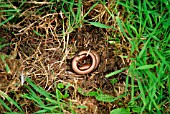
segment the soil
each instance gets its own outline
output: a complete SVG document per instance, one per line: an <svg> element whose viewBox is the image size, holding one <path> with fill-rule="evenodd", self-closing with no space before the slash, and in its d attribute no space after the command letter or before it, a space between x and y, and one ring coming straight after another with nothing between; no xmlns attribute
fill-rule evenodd
<svg viewBox="0 0 170 114"><path fill-rule="evenodd" d="M112 95L116 97L118 95L112 90L124 87L124 83L126 75L124 73L115 76L119 82L114 86L111 82L111 78L106 78L105 75L117 70L126 66L118 55L114 52L115 47L107 42L108 39L103 35L105 31L96 27L88 25L84 25L81 29L76 30L70 34L69 42L69 46L67 51L63 51L63 46L58 42L54 39L50 38L46 40L34 36L34 37L23 38L22 40L17 39L17 37L5 32L1 27L0 32L5 34L1 34L1 38L6 38L8 43L9 42L13 41L17 42L17 57L12 60L12 62L6 61L9 66L13 63L20 61L20 64L16 68L10 67L12 73L5 73L4 67L0 69L1 71L1 79L0 81L1 85L0 89L4 91L9 94L11 91L15 91L17 93L21 91L24 91L22 86L13 86L20 83L20 76L22 72L29 77L31 77L36 84L39 85L47 90L54 82L60 82L61 80L65 82L70 83L78 87L83 88L84 91L97 91L97 87L101 89L103 93ZM71 64L72 59L76 53L82 50L89 50L89 49L97 51L99 53L101 60L99 67L93 72L89 74L85 75L77 75L72 71ZM113 106L116 107L117 104L105 103L97 101L94 97L85 97L81 94L77 94L77 96L71 98L76 99L81 103L88 106L88 110L82 111L82 113L88 112L91 113L99 113L104 114L109 113ZM14 50L14 45L4 47L0 52L9 55L9 50ZM70 90L70 94L75 94L73 88ZM66 52L67 54L66 58L67 59L63 60ZM29 112L38 110L36 109L31 109ZM95 112L95 108L97 108L97 112ZM121 93L125 92L123 89ZM1 67L3 63L5 63L1 62ZM54 74L51 74L53 70ZM50 67L48 70L47 66ZM19 102L24 102L23 100Z"/></svg>
<svg viewBox="0 0 170 114"><path fill-rule="evenodd" d="M58 20L58 27L55 22L56 18L62 20L58 14L55 18L50 20L49 18L42 20L37 21L39 18L35 16L27 17L23 22L19 23L21 26L25 25L29 25L36 21L40 23L33 24L30 28L23 30L24 27L19 28L3 27L0 28L0 38L7 39L1 43L5 44L11 42L11 44L0 49L0 53L9 56L5 60L6 64L9 66L10 72L6 72L5 62L0 61L0 90L6 93L12 98L16 99L19 104L24 104L22 108L27 113L35 112L39 110L31 100L21 98L20 94L26 93L28 92L21 83L20 76L23 75L32 79L37 85L42 87L49 92L54 93L56 87L54 83L59 83L61 82L67 84L69 83L75 86L68 89L70 96L66 101L70 99L75 106L81 105L85 105L88 107L85 109L75 109L76 112L80 114L88 113L89 114L107 114L114 108L123 107L127 107L124 105L118 105L122 103L127 104L130 100L127 96L112 103L99 101L94 98L96 97L87 97L77 92L77 88L82 88L84 92L97 91L100 89L103 93L116 97L124 93L125 89L125 81L127 72L125 71L114 76L115 77L107 78L105 77L107 74L125 67L129 65L129 61L122 58L120 55L126 54L126 56L129 52L128 43L127 45L125 40L120 43L110 44L108 36L109 31L84 23L82 27L76 28L73 32L67 33L65 37L58 36L62 31L62 22ZM84 50L93 50L97 51L100 56L101 61L97 69L93 72L89 74L85 75L78 75L74 73L71 67L71 62L73 58L78 52ZM50 34L48 27L45 26L48 22L57 29L58 34ZM43 35L38 35L32 30L40 30ZM88 18L92 18L99 13L92 13L95 15L89 14ZM10 107L14 111L19 111L11 104ZM112 82L113 78L117 80L117 83L113 84ZM96 8L101 10L102 5ZM0 108L2 111L6 110L1 107ZM34 11L34 8L30 10Z"/></svg>

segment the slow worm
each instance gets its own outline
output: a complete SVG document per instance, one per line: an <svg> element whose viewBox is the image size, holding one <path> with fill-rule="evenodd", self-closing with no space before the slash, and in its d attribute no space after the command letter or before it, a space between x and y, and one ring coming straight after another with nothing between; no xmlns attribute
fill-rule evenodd
<svg viewBox="0 0 170 114"><path fill-rule="evenodd" d="M98 52L93 51L87 52L89 51L82 51L78 53L78 55L73 58L72 63L72 68L75 73L80 74L86 74L90 73L95 70L98 66L100 62L100 56L96 53ZM87 57L90 57L91 59L91 63L89 64L85 64L81 66L78 66L78 63L82 61L87 59Z"/></svg>

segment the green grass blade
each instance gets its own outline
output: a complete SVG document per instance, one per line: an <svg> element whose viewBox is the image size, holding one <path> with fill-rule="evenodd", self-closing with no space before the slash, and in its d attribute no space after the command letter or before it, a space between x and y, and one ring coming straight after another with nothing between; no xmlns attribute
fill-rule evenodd
<svg viewBox="0 0 170 114"><path fill-rule="evenodd" d="M8 46L9 45L13 43L7 43L5 44L0 44L0 50L4 47Z"/></svg>
<svg viewBox="0 0 170 114"><path fill-rule="evenodd" d="M119 4L132 11L136 11L136 9L135 9L132 7L131 7L128 5L122 2L117 2L117 4Z"/></svg>
<svg viewBox="0 0 170 114"><path fill-rule="evenodd" d="M78 4L76 16L76 23L80 23L81 21L81 19L82 15L81 17L82 13L81 15L82 11L81 12L82 4L82 0L78 0Z"/></svg>
<svg viewBox="0 0 170 114"><path fill-rule="evenodd" d="M100 28L103 28L108 29L113 27L109 26L108 26L99 22L87 22L92 25Z"/></svg>
<svg viewBox="0 0 170 114"><path fill-rule="evenodd" d="M7 73L11 73L11 71L8 65L5 60L8 56L9 55L2 54L1 56L0 54L0 58L5 66L5 67Z"/></svg>
<svg viewBox="0 0 170 114"><path fill-rule="evenodd" d="M17 107L17 109L21 112L23 112L21 108L17 103L17 102L12 99L6 94L2 91L0 89L0 95L1 95L7 99L10 103Z"/></svg>
<svg viewBox="0 0 170 114"><path fill-rule="evenodd" d="M112 114L130 114L130 112L123 108L116 108L118 109L114 109L109 113Z"/></svg>
<svg viewBox="0 0 170 114"><path fill-rule="evenodd" d="M6 3L2 3L1 2L0 7L4 8L7 7L5 8L10 8L11 6L11 4L6 4L8 3L4 4Z"/></svg>
<svg viewBox="0 0 170 114"><path fill-rule="evenodd" d="M32 89L34 89L41 94L48 98L52 98L50 96L51 94L46 91L41 87L39 87L33 83L31 79L30 78L26 78L26 80L29 84L30 85L34 88Z"/></svg>
<svg viewBox="0 0 170 114"><path fill-rule="evenodd" d="M128 68L126 67L127 68L123 68L119 70L118 70L106 75L105 77L108 78L122 72Z"/></svg>
<svg viewBox="0 0 170 114"><path fill-rule="evenodd" d="M3 107L10 112L12 112L11 108L9 108L7 104L0 98L0 102Z"/></svg>
<svg viewBox="0 0 170 114"><path fill-rule="evenodd" d="M144 105L145 107L147 105L147 101L146 101L144 88L138 74L140 74L140 72L136 72L137 74L136 78L137 78L138 85L140 92L141 98Z"/></svg>
<svg viewBox="0 0 170 114"><path fill-rule="evenodd" d="M107 102L113 102L114 101L114 97L109 95L101 94L99 94L96 96L95 97L98 101Z"/></svg>
<svg viewBox="0 0 170 114"><path fill-rule="evenodd" d="M134 81L135 73L134 69L135 67L135 63L133 62L130 66L128 70L129 71L128 75L130 75L131 79L131 98L133 102L134 96L134 92L135 94L134 87L135 89L134 85ZM128 82L127 81L127 83L128 83Z"/></svg>
<svg viewBox="0 0 170 114"><path fill-rule="evenodd" d="M83 20L90 12L91 11L95 8L93 7L95 7L99 4L98 3L97 1L96 3L92 5L88 11L86 12L82 18Z"/></svg>
<svg viewBox="0 0 170 114"><path fill-rule="evenodd" d="M158 65L156 64L151 65L153 64L149 65L143 65L139 67L135 68L138 70L150 69L155 67L156 66Z"/></svg>
<svg viewBox="0 0 170 114"><path fill-rule="evenodd" d="M147 46L150 41L150 38L149 38L144 45L138 56L139 58L139 59L143 56L144 52L145 51L146 51L148 47Z"/></svg>
<svg viewBox="0 0 170 114"><path fill-rule="evenodd" d="M6 12L6 13L10 12L15 13L16 12L20 12L22 10L18 9L9 9L7 10L0 10L0 12Z"/></svg>
<svg viewBox="0 0 170 114"><path fill-rule="evenodd" d="M38 36L45 36L41 34L37 31L35 30L34 30L32 31Z"/></svg>
<svg viewBox="0 0 170 114"><path fill-rule="evenodd" d="M116 17L116 21L120 29L120 32L123 33L123 34L127 39L128 37L124 30L123 25L119 17Z"/></svg>
<svg viewBox="0 0 170 114"><path fill-rule="evenodd" d="M15 17L14 16L13 14L12 16L11 16L4 21L0 23L0 26L4 25L6 23Z"/></svg>
<svg viewBox="0 0 170 114"><path fill-rule="evenodd" d="M25 94L21 97L26 98L32 100L33 100L41 106L45 105L44 104L43 101L42 101L40 96L37 96L37 95L29 86L25 85L24 86L29 90L30 94Z"/></svg>

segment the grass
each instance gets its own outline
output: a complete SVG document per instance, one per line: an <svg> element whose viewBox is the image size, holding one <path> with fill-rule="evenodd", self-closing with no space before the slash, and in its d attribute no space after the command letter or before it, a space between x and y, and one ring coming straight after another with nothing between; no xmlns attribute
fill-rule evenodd
<svg viewBox="0 0 170 114"><path fill-rule="evenodd" d="M126 16L126 21L122 22L120 18L116 17L117 22L119 27L120 27L120 31L123 35L129 42L131 45L131 56L135 57L131 58L132 62L128 70L129 77L131 77L131 84L125 85L131 87L131 103L134 104L139 98L142 102L137 105L141 108L140 113L146 111L152 113L156 112L159 113L164 113L164 110L162 102L163 101L168 103L170 98L166 98L170 95L168 91L170 78L169 77L170 73L169 60L166 56L170 56L166 53L168 50L170 40L168 19L170 19L169 14L170 16L169 3L167 2L161 2L157 1L153 2L149 2L144 0L143 3L135 1L118 2L117 4L124 6L127 13L133 12L133 15ZM135 87L134 82L135 77L138 83L138 87ZM135 97L135 92L139 92L139 97L137 100ZM134 55L135 49L138 53ZM139 48L141 44L144 47ZM165 92L159 92L163 90ZM150 5L153 4L153 6ZM127 30L127 32L124 31Z"/></svg>
<svg viewBox="0 0 170 114"><path fill-rule="evenodd" d="M43 88L39 87L33 83L31 79L28 78L26 79L29 84L32 87L26 86L28 85L25 85L28 90L29 90L29 94L26 94L22 95L22 97L27 99L32 100L35 102L35 105L39 106L40 110L35 113L63 113L63 110L66 110L70 108L70 105L64 101L63 102L63 98L68 98L69 96L69 94L67 94L67 90L69 86L71 86L70 84L65 87L64 86L62 83L60 83L57 85L55 86L57 87L55 93L56 94L52 94L44 90ZM63 94L59 91L61 91L61 89L65 89L65 93ZM38 94L39 92L40 96Z"/></svg>
<svg viewBox="0 0 170 114"><path fill-rule="evenodd" d="M52 0L51 2L42 2L42 7L37 6L37 10L32 14L37 15L41 15L42 18L45 14L50 20L52 17L46 15L50 14L54 17L54 14L60 12L61 19L59 23L62 30L57 32L55 27L51 32L56 35L57 33L61 37L64 43L63 48L66 54L69 47L70 35L76 28L80 28L85 24L89 24L92 26L98 27L106 30L106 37L109 37L108 42L114 45L118 44L125 47L127 46L127 54L120 50L120 57L125 60L130 60L129 66L114 71L106 75L106 78L111 78L114 80L114 75L117 75L122 72L126 72L127 74L125 85L126 85L124 94L117 97L103 93L98 87L96 91L82 92L82 88L77 89L78 93L85 97L95 98L98 102L112 103L125 97L130 95L130 102L121 106L122 108L113 109L109 114L120 113L158 113L158 114L170 112L169 106L170 96L170 50L169 52L170 44L170 2L165 0L160 1L158 0L153 1L143 0L116 0L115 2L109 1L113 4L108 6L106 2L101 0L93 4L84 12L83 6L84 4L82 0L75 1L73 0L69 1L65 0L56 2ZM33 104L39 108L36 113L62 113L66 110L72 113L77 113L73 110L80 108L87 108L86 106L82 105L76 107L72 105L71 101L66 102L65 99L70 97L66 90L74 85L63 85L63 82L56 85L55 93L48 92L34 83L28 78L27 81L28 85L23 85L27 90L27 94L21 94L22 98L34 102ZM22 2L16 7L13 2L0 2L0 9L1 19L0 26L5 27L17 23L24 11L27 10L22 6L29 7L29 1ZM0 102L2 107L8 112L14 112L9 106L13 105L17 108L18 112L23 112L24 103L23 105L16 102L15 99L10 98L7 94L0 90L1 97ZM21 32L27 32L29 29L38 36L43 37L48 37L48 29L45 33L38 29L33 28L40 19L25 29L21 29ZM103 12L90 18L89 14L99 5L103 5ZM94 17L100 17L102 13L107 14L107 19L100 20ZM0 49L8 45L8 43L6 44L2 43L1 39L5 39L0 37ZM134 83L136 79L137 84ZM118 83L116 81L112 84ZM5 98L8 101L4 101ZM65 90L63 94L63 89Z"/></svg>
<svg viewBox="0 0 170 114"><path fill-rule="evenodd" d="M34 113L42 114L40 113L63 113L64 110L70 110L75 113L72 109L69 109L73 106L69 105L69 101L68 103L63 100L69 97L69 94L67 92L68 87L72 86L70 85L72 84L68 84L65 86L61 83L55 86L57 87L54 95L54 92L53 94L48 92L41 87L37 86L30 78L26 78L26 82L28 82L28 85L23 85L26 87L24 88L28 90L28 93L24 94L21 95L23 99L27 99L31 101L34 101L34 105L39 107L40 110ZM27 103L21 104L20 105L15 101L8 96L8 95L1 91L0 92L1 96L5 97L11 104L15 105L15 107L19 110L18 113L24 113L22 109L21 110L21 106L23 107L28 104ZM0 101L2 105L7 111L8 112L12 113L12 111L6 103L1 99L0 100ZM65 89L65 93L63 94L61 93L61 89ZM3 111L2 113L4 113Z"/></svg>

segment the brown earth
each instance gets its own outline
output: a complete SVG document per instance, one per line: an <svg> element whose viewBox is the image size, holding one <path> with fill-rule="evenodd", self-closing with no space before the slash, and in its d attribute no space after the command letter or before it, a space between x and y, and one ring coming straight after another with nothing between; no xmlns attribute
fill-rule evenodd
<svg viewBox="0 0 170 114"><path fill-rule="evenodd" d="M55 88L54 83L58 83L61 82L66 84L70 83L75 86L69 89L69 94L71 95L66 101L70 99L75 106L82 105L86 105L88 109L76 109L77 113L108 114L113 108L122 107L119 103L127 104L130 99L128 97L120 99L112 103L109 103L98 101L93 97L86 97L77 92L78 87L82 88L84 92L97 91L100 89L104 94L108 94L116 97L124 93L125 87L125 80L127 72L126 71L114 76L115 80L116 78L118 83L112 84L111 81L114 77L106 78L105 76L113 71L118 70L125 67L129 64L129 60L122 59L120 55L129 55L129 47L125 40L121 39L122 41L118 43L110 44L109 42L109 38L111 31L92 26L86 23L74 30L69 33L65 33L65 36L62 36L62 26L61 19L60 15L48 17L38 20L39 18L34 15L33 16L26 18L21 22L15 25L19 27L13 28L8 26L0 28L0 37L7 39L2 43L7 43L11 42L15 43L5 47L0 50L2 54L9 56L5 59L6 64L9 65L10 70L7 74L5 67L5 63L2 61L0 61L0 90L4 92L21 104L24 104L23 110L29 113L37 111L38 109L31 100L22 99L19 94L28 92L20 83L20 78L21 74L32 79L36 84L42 87L46 90L50 92L54 92ZM97 51L100 55L101 61L98 68L93 72L89 74L85 75L78 75L73 72L71 66L71 62L76 53L82 50L90 50L88 49ZM45 36L37 36L33 30L38 30ZM93 15L89 14L88 18L93 17L99 13L93 11ZM35 22L36 23L29 28L23 29L23 28ZM96 10L101 9L102 5L97 5ZM13 105L11 105L12 110L16 111ZM118 34L116 29L114 35ZM107 15L102 18L106 19ZM32 11L36 10L33 7ZM0 109L4 110L1 106ZM25 16L28 13L24 13ZM40 21L37 23L36 21ZM14 34L10 33L14 32Z"/></svg>

